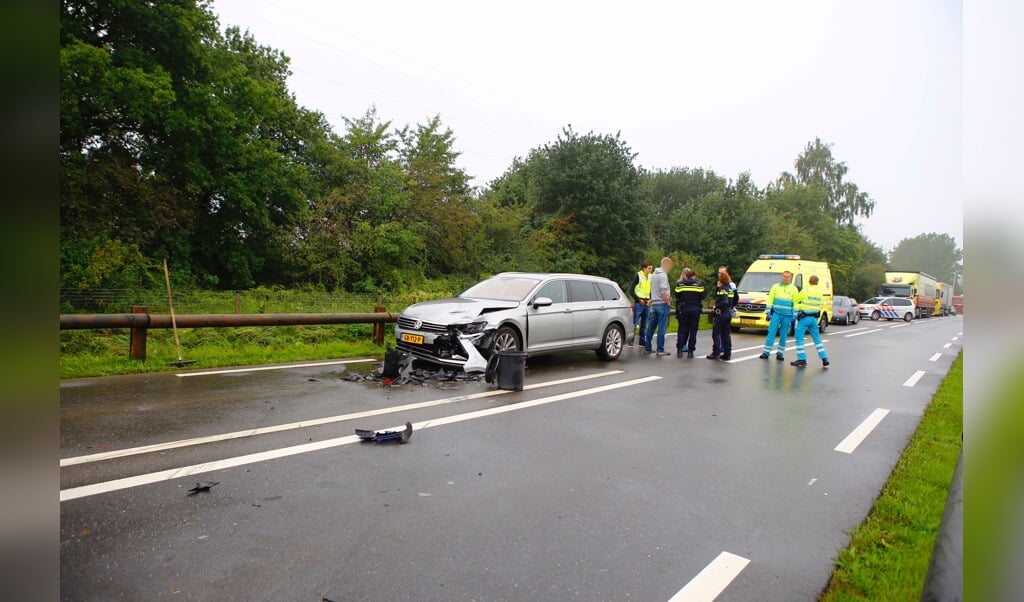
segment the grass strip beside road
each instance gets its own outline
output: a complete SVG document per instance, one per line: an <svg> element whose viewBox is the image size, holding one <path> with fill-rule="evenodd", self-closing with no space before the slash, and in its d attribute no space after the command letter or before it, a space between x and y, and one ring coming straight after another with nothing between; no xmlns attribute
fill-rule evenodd
<svg viewBox="0 0 1024 602"><path fill-rule="evenodd" d="M924 584L954 471L962 445L963 423L963 356L960 352L925 412L917 428L865 521L852 531L849 545L836 559L837 566L828 586L818 600L825 602L860 600L919 600Z"/></svg>

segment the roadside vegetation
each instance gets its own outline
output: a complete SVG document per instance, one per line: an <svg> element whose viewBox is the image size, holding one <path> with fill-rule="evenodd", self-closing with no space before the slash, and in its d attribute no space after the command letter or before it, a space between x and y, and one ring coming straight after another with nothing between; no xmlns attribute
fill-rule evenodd
<svg viewBox="0 0 1024 602"><path fill-rule="evenodd" d="M347 325L178 328L182 359L195 362L187 366L192 369L363 357L382 357L386 347L374 344L372 324ZM178 358L172 329L152 329L148 330L146 361L133 360L129 358L130 331L126 329L66 330L60 333L59 373L61 379L179 370L174 364ZM215 291L172 293L176 315L241 313L246 314L294 313L372 313L378 302L377 296L326 292L314 290L287 290L276 288L260 288L242 293ZM145 305L149 314L169 314L169 305L164 290L120 291L103 297L101 305L94 299L91 313L128 313L131 305ZM384 311L397 313L412 303L454 295L463 287L457 281L420 282L420 288L401 294L382 295L379 300ZM394 323L385 324L385 344L394 345ZM702 318L700 329L711 329L710 323ZM670 319L670 332L675 332L675 316Z"/></svg>
<svg viewBox="0 0 1024 602"><path fill-rule="evenodd" d="M954 471L962 445L963 421L963 355L961 351L925 412L917 428L865 521L852 531L849 546L838 555L836 569L829 585L819 599L823 602L836 602L856 600L919 600L924 584Z"/></svg>

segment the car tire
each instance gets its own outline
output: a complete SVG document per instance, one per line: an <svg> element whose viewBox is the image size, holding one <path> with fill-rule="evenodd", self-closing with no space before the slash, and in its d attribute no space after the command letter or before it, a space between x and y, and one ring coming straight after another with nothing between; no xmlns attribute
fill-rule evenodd
<svg viewBox="0 0 1024 602"><path fill-rule="evenodd" d="M845 320L844 324L845 326L849 326L851 322L850 321L850 316L849 311L845 316Z"/></svg>
<svg viewBox="0 0 1024 602"><path fill-rule="evenodd" d="M828 320L826 315L822 315L822 316L819 320L819 333L825 333L829 324L829 320Z"/></svg>
<svg viewBox="0 0 1024 602"><path fill-rule="evenodd" d="M602 337L600 346L595 351L598 358L604 361L612 361L617 359L621 354L624 342L624 332L621 326L613 324L607 327Z"/></svg>
<svg viewBox="0 0 1024 602"><path fill-rule="evenodd" d="M878 321L881 316L879 311L878 310L874 310L870 315L870 319L873 321Z"/></svg>
<svg viewBox="0 0 1024 602"><path fill-rule="evenodd" d="M518 352L522 351L522 342L516 330L507 326L502 326L497 331L495 335L491 350L492 353L503 351L513 351Z"/></svg>
<svg viewBox="0 0 1024 602"><path fill-rule="evenodd" d="M904 314L903 318L905 322L910 322L913 318L913 314L910 312L906 312L908 313Z"/></svg>

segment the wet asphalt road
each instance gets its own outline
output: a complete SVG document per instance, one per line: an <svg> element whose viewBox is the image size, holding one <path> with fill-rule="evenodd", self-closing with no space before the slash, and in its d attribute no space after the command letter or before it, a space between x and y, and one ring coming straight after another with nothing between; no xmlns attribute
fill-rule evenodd
<svg viewBox="0 0 1024 602"><path fill-rule="evenodd" d="M346 381L348 371L369 372L372 362L205 374L200 367L178 373L62 381L61 386L61 595L64 600L669 600L684 588L709 587L692 598L773 601L814 600L830 579L835 552L847 545L847 532L863 520L962 343L962 316L829 327L825 337L833 366L823 371L810 346L809 369L791 367L793 341L785 362L756 360L763 334L735 334L733 362L707 361L710 333L701 331L697 359L654 358L628 347L618 362L602 363L591 352L530 359L523 392L501 391L484 382L392 387ZM353 430L397 428L409 420L417 427L407 445L358 443ZM849 454L834 449L879 409L889 411ZM159 446L121 457L94 457L142 446ZM197 482L218 481L208 492L186 495ZM200 437L213 440L177 447L166 444ZM722 569L721 583L708 586L708 576Z"/></svg>

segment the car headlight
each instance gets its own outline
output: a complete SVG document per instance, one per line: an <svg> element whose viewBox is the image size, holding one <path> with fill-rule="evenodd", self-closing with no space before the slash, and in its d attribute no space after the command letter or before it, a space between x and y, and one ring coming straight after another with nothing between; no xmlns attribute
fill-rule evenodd
<svg viewBox="0 0 1024 602"><path fill-rule="evenodd" d="M480 320L463 324L453 325L458 331L464 334L474 334L482 332L486 329L486 321Z"/></svg>

